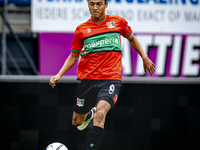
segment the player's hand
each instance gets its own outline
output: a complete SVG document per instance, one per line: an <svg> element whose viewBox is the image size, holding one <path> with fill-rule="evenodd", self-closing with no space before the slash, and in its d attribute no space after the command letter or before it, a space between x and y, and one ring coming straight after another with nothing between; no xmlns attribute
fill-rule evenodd
<svg viewBox="0 0 200 150"><path fill-rule="evenodd" d="M148 58L148 56L144 58L143 61L143 66L145 74L146 74L146 72L147 68L150 73L152 77L153 76L155 71L155 67L156 67L154 63Z"/></svg>
<svg viewBox="0 0 200 150"><path fill-rule="evenodd" d="M60 75L56 75L56 76L51 77L49 84L53 89L56 85L55 83L60 80L61 76Z"/></svg>

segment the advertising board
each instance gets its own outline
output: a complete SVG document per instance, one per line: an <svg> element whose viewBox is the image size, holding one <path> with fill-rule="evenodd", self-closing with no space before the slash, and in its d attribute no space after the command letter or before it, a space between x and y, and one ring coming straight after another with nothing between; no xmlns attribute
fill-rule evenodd
<svg viewBox="0 0 200 150"><path fill-rule="evenodd" d="M144 50L155 64L156 66L156 70L155 77L200 77L200 2L197 0L151 0L153 1L145 0L110 0L105 14L118 15L124 17L128 22L132 29L134 34L140 42ZM32 32L39 32L39 66L41 75L53 75L58 72L70 52L74 32L77 26L90 18L90 16L86 0L36 0L32 2ZM122 46L123 76L145 76L142 61L136 52L130 46L129 42L122 37ZM77 64L65 75L76 75ZM51 62L51 69L47 68ZM151 76L148 72L146 76Z"/></svg>
<svg viewBox="0 0 200 150"><path fill-rule="evenodd" d="M106 10L106 14L114 15L118 15L124 17L128 21L134 32L151 33L168 33L193 34L200 33L200 0L109 0L108 8ZM89 11L87 5L87 0L33 0L32 3L32 12L31 16L32 20L32 32L74 32L76 26L89 19L90 17Z"/></svg>
<svg viewBox="0 0 200 150"><path fill-rule="evenodd" d="M156 67L155 77L161 76L172 77L199 77L200 73L200 35L185 35L157 34L135 34L142 46L144 50L151 60L155 63ZM67 57L70 53L71 45L73 38L73 33L41 33L39 36L39 50L39 66L41 75L52 75L57 74L59 70L62 66ZM145 76L142 61L140 57L134 49L130 47L129 41L122 37L122 48L123 76ZM76 75L77 71L77 64L65 75ZM148 72L146 76L151 76Z"/></svg>

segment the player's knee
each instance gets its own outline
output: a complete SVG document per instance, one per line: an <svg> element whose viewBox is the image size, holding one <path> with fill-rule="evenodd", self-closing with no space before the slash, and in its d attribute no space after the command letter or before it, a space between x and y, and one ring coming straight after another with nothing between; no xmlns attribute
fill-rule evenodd
<svg viewBox="0 0 200 150"><path fill-rule="evenodd" d="M98 110L100 111L96 111L95 116L95 120L97 120L99 122L103 121L105 117L106 113L105 112L107 111L103 110Z"/></svg>

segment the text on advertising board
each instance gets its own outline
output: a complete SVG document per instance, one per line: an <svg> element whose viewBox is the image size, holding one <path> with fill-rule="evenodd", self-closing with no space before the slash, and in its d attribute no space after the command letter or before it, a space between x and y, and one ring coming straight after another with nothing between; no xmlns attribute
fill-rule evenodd
<svg viewBox="0 0 200 150"><path fill-rule="evenodd" d="M112 2L121 3L124 1L128 3L133 3L146 4L151 3L160 4L164 5L162 4L177 4L175 5L180 4L185 5L189 4L193 5L197 5L199 4L199 0L108 0L108 2ZM69 3L73 1L78 2L80 2L78 3L85 1L83 0L37 0L40 2L44 1L49 2L57 2L55 3L63 2L67 3L67 2Z"/></svg>

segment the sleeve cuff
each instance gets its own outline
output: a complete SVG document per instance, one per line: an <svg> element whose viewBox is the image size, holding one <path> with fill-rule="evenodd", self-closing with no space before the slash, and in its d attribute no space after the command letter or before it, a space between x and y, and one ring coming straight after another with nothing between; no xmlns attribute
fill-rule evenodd
<svg viewBox="0 0 200 150"><path fill-rule="evenodd" d="M132 29L131 31L127 36L123 36L126 38L129 37L132 33Z"/></svg>
<svg viewBox="0 0 200 150"><path fill-rule="evenodd" d="M80 53L82 51L80 50L71 49L72 52L76 53Z"/></svg>

